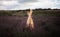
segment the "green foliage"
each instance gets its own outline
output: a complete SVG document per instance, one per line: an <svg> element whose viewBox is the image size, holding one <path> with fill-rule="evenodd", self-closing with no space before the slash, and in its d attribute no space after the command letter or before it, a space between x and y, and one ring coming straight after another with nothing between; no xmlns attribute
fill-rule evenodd
<svg viewBox="0 0 60 37"><path fill-rule="evenodd" d="M34 10L33 12L33 16L60 16L60 10L50 10L52 9L45 10L41 9L43 10L39 9L41 10ZM27 11L25 10L19 10L21 11L17 10L19 11L16 10L14 11L0 11L0 16L27 16Z"/></svg>
<svg viewBox="0 0 60 37"><path fill-rule="evenodd" d="M5 12L7 11L3 12L4 11L0 12L0 16L12 16L12 12L7 12L9 11Z"/></svg>
<svg viewBox="0 0 60 37"><path fill-rule="evenodd" d="M60 11L58 10L36 10L38 11L34 11L33 14L35 16L42 16L40 15L45 16L59 16L60 15Z"/></svg>

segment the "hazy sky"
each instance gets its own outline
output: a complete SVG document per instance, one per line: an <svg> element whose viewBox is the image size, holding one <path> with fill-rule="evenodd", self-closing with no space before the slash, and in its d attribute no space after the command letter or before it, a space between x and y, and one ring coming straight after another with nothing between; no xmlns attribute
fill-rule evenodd
<svg viewBox="0 0 60 37"><path fill-rule="evenodd" d="M60 0L0 0L0 10L15 10L24 9L33 8L31 9L40 8L60 8Z"/></svg>

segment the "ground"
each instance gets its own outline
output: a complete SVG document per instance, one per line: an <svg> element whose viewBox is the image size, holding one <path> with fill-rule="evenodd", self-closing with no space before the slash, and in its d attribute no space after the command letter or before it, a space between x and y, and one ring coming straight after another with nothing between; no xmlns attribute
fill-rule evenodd
<svg viewBox="0 0 60 37"><path fill-rule="evenodd" d="M33 31L32 29L33 32L32 33L29 29L25 28L27 19L27 16L24 17L23 15L23 17L19 16L0 16L0 36L3 37L34 37L32 36L39 37L58 37L58 36L60 33L60 17L54 16L33 16L34 26L35 27Z"/></svg>

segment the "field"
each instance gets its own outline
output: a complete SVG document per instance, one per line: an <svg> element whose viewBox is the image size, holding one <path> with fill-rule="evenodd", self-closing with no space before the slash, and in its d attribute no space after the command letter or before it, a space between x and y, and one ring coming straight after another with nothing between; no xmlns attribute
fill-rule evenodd
<svg viewBox="0 0 60 37"><path fill-rule="evenodd" d="M32 16L34 23L34 30L31 31L29 28L25 28L26 24L27 18L28 17L26 12L28 11L25 10L21 11L23 10L13 11L0 11L0 37L58 37L60 34L60 10L43 10L37 9L39 10L33 10L33 16Z"/></svg>

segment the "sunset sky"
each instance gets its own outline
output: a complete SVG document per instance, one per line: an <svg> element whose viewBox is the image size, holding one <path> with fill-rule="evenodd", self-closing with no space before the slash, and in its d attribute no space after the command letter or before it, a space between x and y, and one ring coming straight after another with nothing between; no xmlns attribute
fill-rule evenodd
<svg viewBox="0 0 60 37"><path fill-rule="evenodd" d="M53 8L51 9L55 8L59 8L60 10L60 0L0 0L0 10L18 10L31 8L33 9L38 8Z"/></svg>

